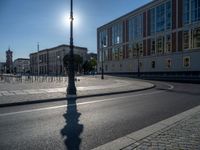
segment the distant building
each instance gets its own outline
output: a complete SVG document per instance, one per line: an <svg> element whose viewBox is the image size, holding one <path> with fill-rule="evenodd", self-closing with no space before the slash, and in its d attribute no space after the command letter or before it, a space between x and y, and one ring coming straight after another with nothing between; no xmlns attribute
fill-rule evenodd
<svg viewBox="0 0 200 150"><path fill-rule="evenodd" d="M30 71L30 59L23 58L19 58L15 60L13 65L13 69L14 73L23 74L31 72Z"/></svg>
<svg viewBox="0 0 200 150"><path fill-rule="evenodd" d="M95 53L88 53L87 56L87 60L93 59L97 60L97 54Z"/></svg>
<svg viewBox="0 0 200 150"><path fill-rule="evenodd" d="M31 53L30 56L30 70L31 74L36 75L64 75L66 74L66 70L63 63L63 59L65 55L69 54L70 48L70 46L68 45L59 45L59 46L47 49L45 49L35 53ZM87 57L87 48L74 46L74 54L79 54L83 59L83 61L86 61Z"/></svg>
<svg viewBox="0 0 200 150"><path fill-rule="evenodd" d="M6 72L5 68L6 70L6 63L4 62L0 62L0 73L5 73Z"/></svg>
<svg viewBox="0 0 200 150"><path fill-rule="evenodd" d="M200 60L199 62L200 54L200 8L199 1L195 0L153 0L143 6L136 9L102 26L97 29L97 40L98 62L98 72L102 71L101 65L103 60L104 70L105 73L127 73L136 74L139 72L143 75L195 75L200 76Z"/></svg>
<svg viewBox="0 0 200 150"><path fill-rule="evenodd" d="M6 73L12 73L13 71L13 53L10 49L10 47L6 52Z"/></svg>

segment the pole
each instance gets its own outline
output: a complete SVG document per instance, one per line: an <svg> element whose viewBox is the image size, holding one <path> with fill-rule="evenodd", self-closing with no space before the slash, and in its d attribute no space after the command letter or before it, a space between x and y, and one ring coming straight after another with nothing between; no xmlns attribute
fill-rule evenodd
<svg viewBox="0 0 200 150"><path fill-rule="evenodd" d="M101 74L101 78L103 81L104 77L104 71L103 58L103 47L102 50L102 57L101 61L102 61Z"/></svg>
<svg viewBox="0 0 200 150"><path fill-rule="evenodd" d="M38 59L37 57L38 63L38 77L40 73L39 72L39 42L38 41L37 46L38 56L37 54Z"/></svg>
<svg viewBox="0 0 200 150"><path fill-rule="evenodd" d="M138 60L137 58L138 62L138 77L140 77L140 66L139 53L139 47L137 43L137 54Z"/></svg>
<svg viewBox="0 0 200 150"><path fill-rule="evenodd" d="M70 0L71 4L70 7L71 5L70 9L71 7L70 12L70 51L69 66L68 81L67 96L70 97L75 97L76 95L76 90L74 78L75 74L74 69L74 55L73 48L74 48L73 41L73 18L74 20L73 15L73 0Z"/></svg>

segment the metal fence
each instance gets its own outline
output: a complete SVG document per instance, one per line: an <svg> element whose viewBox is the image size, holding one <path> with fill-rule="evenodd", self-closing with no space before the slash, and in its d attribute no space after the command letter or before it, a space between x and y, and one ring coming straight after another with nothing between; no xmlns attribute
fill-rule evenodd
<svg viewBox="0 0 200 150"><path fill-rule="evenodd" d="M26 76L10 75L0 75L0 82L5 83L30 83L39 82L37 83L46 82L56 82L58 83L67 82L68 78L69 77L57 76Z"/></svg>

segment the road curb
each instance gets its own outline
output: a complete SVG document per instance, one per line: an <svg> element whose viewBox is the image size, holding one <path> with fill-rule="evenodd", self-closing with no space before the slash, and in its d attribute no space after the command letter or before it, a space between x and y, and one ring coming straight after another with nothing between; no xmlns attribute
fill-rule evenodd
<svg viewBox="0 0 200 150"><path fill-rule="evenodd" d="M67 97L62 97L60 98L48 99L38 100L28 101L18 102L8 103L0 104L0 108L3 107L19 106L21 105L36 104L42 103L51 102L63 101L67 99ZM151 83L153 85L151 86L146 88L142 88L133 90L121 91L114 92L104 93L92 94L84 95L80 96L82 95L75 97L78 98L87 98L89 97L104 96L118 94L128 93L141 91L151 89L156 87L157 86Z"/></svg>
<svg viewBox="0 0 200 150"><path fill-rule="evenodd" d="M140 141L162 130L173 126L182 121L190 118L197 113L200 112L200 105L185 111L177 115L171 117L149 126L142 129L129 134L123 137L119 138L115 140L105 144L91 150L121 150L125 149L127 150L131 147L128 147L133 144L138 145L139 145L139 141Z"/></svg>

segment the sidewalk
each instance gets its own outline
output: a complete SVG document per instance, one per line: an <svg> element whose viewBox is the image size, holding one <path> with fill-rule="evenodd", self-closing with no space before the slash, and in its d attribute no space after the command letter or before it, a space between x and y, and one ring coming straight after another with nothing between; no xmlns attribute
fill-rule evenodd
<svg viewBox="0 0 200 150"><path fill-rule="evenodd" d="M140 130L132 133L124 137L118 139L94 149L92 150L199 150L200 148L200 106L198 106L194 108L177 115L167 119L159 122L155 124Z"/></svg>
<svg viewBox="0 0 200 150"><path fill-rule="evenodd" d="M37 103L41 102L56 101L62 100L66 99L66 93L67 83L63 82L64 83L58 83L55 82L51 83L18 83L14 84L4 83L0 83L0 107L7 106L22 104ZM77 98L106 95L121 93L131 92L149 89L154 87L154 85L150 83L143 81L131 79L122 78L109 76L105 76L105 80L101 80L100 76L81 76L83 77L78 77L78 81L76 82L77 92Z"/></svg>

